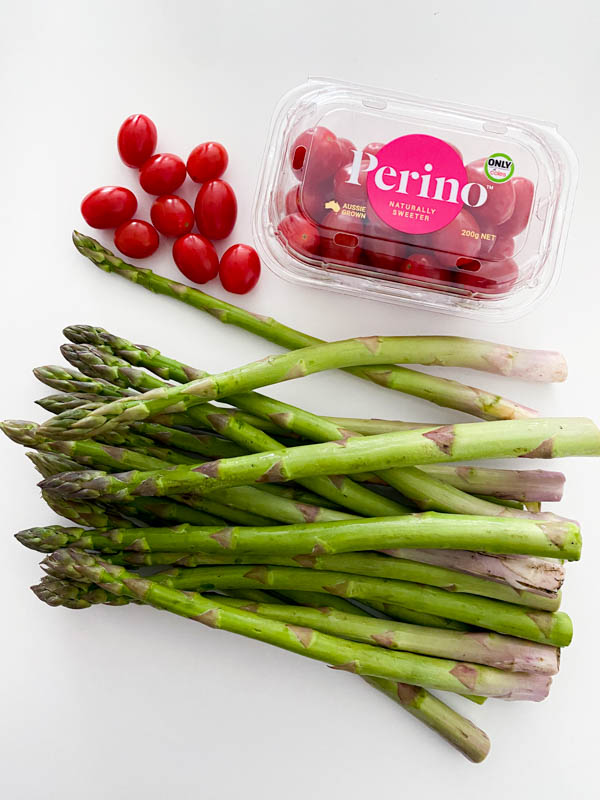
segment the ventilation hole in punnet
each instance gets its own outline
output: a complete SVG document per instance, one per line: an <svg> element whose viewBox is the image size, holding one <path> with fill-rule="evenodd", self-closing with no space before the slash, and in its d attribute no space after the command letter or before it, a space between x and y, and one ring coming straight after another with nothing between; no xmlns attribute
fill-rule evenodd
<svg viewBox="0 0 600 800"><path fill-rule="evenodd" d="M457 268L468 271L474 272L479 270L481 266L480 262L475 259L461 258L456 261Z"/></svg>
<svg viewBox="0 0 600 800"><path fill-rule="evenodd" d="M358 245L358 238L354 235L346 233L336 233L334 237L334 243L340 246L353 248Z"/></svg>
<svg viewBox="0 0 600 800"><path fill-rule="evenodd" d="M306 155L306 147L300 146L295 149L292 165L294 170L300 170L303 166Z"/></svg>

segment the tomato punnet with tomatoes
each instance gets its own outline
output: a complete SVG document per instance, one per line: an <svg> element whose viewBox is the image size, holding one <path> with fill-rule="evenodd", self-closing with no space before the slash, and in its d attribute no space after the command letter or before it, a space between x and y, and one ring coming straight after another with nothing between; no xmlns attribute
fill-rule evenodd
<svg viewBox="0 0 600 800"><path fill-rule="evenodd" d="M348 144L341 144L334 133L325 127L318 126L305 131L297 137L291 148L291 164L293 172L300 181L303 177L309 163L311 173L321 177L323 180L333 175L344 162L348 149Z"/></svg>
<svg viewBox="0 0 600 800"><path fill-rule="evenodd" d="M283 218L279 225L278 230L280 235L290 249L302 254L313 256L319 252L320 238L317 227L306 217L298 213L293 213Z"/></svg>
<svg viewBox="0 0 600 800"><path fill-rule="evenodd" d="M94 190L85 197L81 204L81 212L87 224L94 228L101 229L116 228L124 222L132 218L137 209L137 198L128 188L116 186L105 186Z"/></svg>
<svg viewBox="0 0 600 800"><path fill-rule="evenodd" d="M219 269L219 275L222 285L227 291L238 294L247 294L258 282L261 270L260 259L254 248L244 244L235 244L225 251L221 258Z"/></svg>
<svg viewBox="0 0 600 800"><path fill-rule="evenodd" d="M152 222L159 232L167 236L174 237L181 236L191 231L194 221L194 214L189 204L181 198L175 195L163 195L155 200L151 208L151 216Z"/></svg>
<svg viewBox="0 0 600 800"><path fill-rule="evenodd" d="M119 130L117 139L118 151L123 162L130 167L141 167L154 152L157 142L157 133L156 126L150 118L142 114L134 114L127 118L122 124Z"/></svg>
<svg viewBox="0 0 600 800"><path fill-rule="evenodd" d="M235 194L231 186L225 181L217 179L204 183L199 191L195 202L194 211L197 226L200 232L211 240L218 240L226 238L232 232L237 216L237 202Z"/></svg>
<svg viewBox="0 0 600 800"><path fill-rule="evenodd" d="M187 171L190 177L194 182L201 183L219 178L226 170L228 163L228 153L224 146L217 142L208 141L197 146L191 151L187 161Z"/></svg>
<svg viewBox="0 0 600 800"><path fill-rule="evenodd" d="M115 245L120 252L129 257L141 259L152 255L157 249L159 245L159 236L157 231L151 224L143 220L133 219L121 224L117 229L114 236L114 241Z"/></svg>
<svg viewBox="0 0 600 800"><path fill-rule="evenodd" d="M173 258L180 271L190 280L199 284L204 284L217 276L219 269L219 260L214 245L202 235L190 233L177 238L173 245Z"/></svg>
<svg viewBox="0 0 600 800"><path fill-rule="evenodd" d="M186 168L182 159L171 153L155 154L143 164L140 170L140 183L143 189L150 194L157 195L171 194L183 184L186 176Z"/></svg>

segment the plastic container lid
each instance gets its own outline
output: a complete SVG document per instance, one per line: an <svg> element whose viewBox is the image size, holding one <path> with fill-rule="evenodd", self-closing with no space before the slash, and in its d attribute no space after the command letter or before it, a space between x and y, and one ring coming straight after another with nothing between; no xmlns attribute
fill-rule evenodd
<svg viewBox="0 0 600 800"><path fill-rule="evenodd" d="M552 288L559 274L576 184L577 163L573 152L552 124L345 83L313 78L284 97L276 108L262 165L253 214L254 235L262 258L275 273L296 283L493 322L517 318L531 309Z"/></svg>

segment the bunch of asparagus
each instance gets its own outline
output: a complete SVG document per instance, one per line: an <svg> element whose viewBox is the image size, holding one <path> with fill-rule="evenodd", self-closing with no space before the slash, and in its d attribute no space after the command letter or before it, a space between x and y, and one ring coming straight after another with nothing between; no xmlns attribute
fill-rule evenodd
<svg viewBox="0 0 600 800"><path fill-rule="evenodd" d="M99 267L184 302L292 350L213 376L97 327L79 324L66 328L62 352L70 365L35 368L38 379L59 392L36 401L53 415L45 422L5 421L0 427L13 440L29 448L27 455L44 478L39 486L50 509L76 525L35 527L16 534L22 544L48 555L41 564L47 574L33 590L47 604L71 608L142 603L291 650L361 676L454 744L472 761L481 761L490 749L487 735L429 691L458 693L480 703L487 697L542 701L559 666L559 650L572 641L571 619L559 609L565 562L580 558L581 536L577 523L540 508L561 498L565 476L558 472L455 465L459 461L520 456L538 458L600 455L600 430L587 419L543 419L533 410L483 390L397 366L404 363L464 367L539 381L565 380L567 370L562 355L452 337L371 337L328 344L122 261L91 238L74 233L76 247ZM334 368L484 420L456 425L322 417L256 392L271 384Z"/></svg>

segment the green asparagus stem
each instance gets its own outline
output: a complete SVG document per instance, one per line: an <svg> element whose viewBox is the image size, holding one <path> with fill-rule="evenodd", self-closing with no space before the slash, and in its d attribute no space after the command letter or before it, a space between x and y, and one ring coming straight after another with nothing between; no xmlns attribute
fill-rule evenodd
<svg viewBox="0 0 600 800"><path fill-rule="evenodd" d="M441 735L468 758L474 761L482 761L489 750L489 741L486 735L478 728L432 696L424 689L380 678L363 678L376 688L390 696L396 702ZM55 578L46 575L37 585L30 587L39 599L51 606L63 606L73 609L87 608L95 604L119 605L135 602L132 598L115 596L93 584ZM274 602L267 593L258 590L251 590L249 599L255 602ZM339 603L349 604L338 597Z"/></svg>
<svg viewBox="0 0 600 800"><path fill-rule="evenodd" d="M449 742L474 763L481 763L489 753L490 743L487 734L423 688L411 687L407 684L381 679L363 678L374 687L391 698L398 701L409 713L426 724Z"/></svg>
<svg viewBox="0 0 600 800"><path fill-rule="evenodd" d="M187 525L165 528L141 528L135 531L134 539L129 529L96 530L64 529L53 526L32 528L17 534L21 543L52 549L65 546L105 548L109 551L133 549L156 552L262 554L276 553L281 555L349 553L364 550L388 550L397 545L404 548L434 547L495 553L523 553L577 561L581 551L581 535L576 522L539 523L532 520L490 517L471 517L428 512L401 517L370 518L263 527L204 528ZM76 497L86 501L95 498Z"/></svg>
<svg viewBox="0 0 600 800"><path fill-rule="evenodd" d="M105 248L94 239L73 231L73 241L79 251L101 269L117 274L154 292L169 296L207 312L226 324L233 324L283 347L293 350L320 343L321 340L288 327L273 319L254 314L180 283L158 276L150 270L138 268L128 264ZM368 367L357 367L346 370L357 376L394 390L420 397L443 407L453 408L486 419L514 419L535 416L536 412L510 400L457 382L426 375L393 365L381 365Z"/></svg>
<svg viewBox="0 0 600 800"><path fill-rule="evenodd" d="M428 475L439 479L463 491L475 494L490 495L504 499L514 499L524 502L534 501L545 502L556 502L562 499L565 476L560 472L544 470L514 470L496 469L468 466L455 466L443 464L430 464L420 468Z"/></svg>
<svg viewBox="0 0 600 800"><path fill-rule="evenodd" d="M376 365L387 361L462 366L498 372L500 346L489 343L451 337L380 337L376 336L310 346L294 352L274 356L216 375L200 378L181 386L165 387L147 392L139 398L124 398L114 401L103 408L91 410L87 418L74 423L73 430L82 433L105 430L134 421L138 421L165 411L184 411L204 402L252 391L258 388L333 368ZM535 372L530 363L535 357L529 354L524 356L523 377L530 370L541 378L553 379L561 373L551 358L549 372ZM520 373L522 368L516 367L523 352L507 354L501 357L502 363L509 362L514 366L510 374Z"/></svg>
<svg viewBox="0 0 600 800"><path fill-rule="evenodd" d="M369 602L369 606L385 615L387 618L410 623L427 627L462 631L473 630L473 627L459 621L407 608L396 603L390 603L378 601L371 599Z"/></svg>
<svg viewBox="0 0 600 800"><path fill-rule="evenodd" d="M326 605L318 609L261 602L247 603L244 599L222 598L222 603L287 623L311 628L340 637L397 650L477 663L515 672L533 672L552 676L558 672L558 649L548 645L527 643L521 639L484 632L477 634L438 630L360 615L353 611L342 611Z"/></svg>
<svg viewBox="0 0 600 800"><path fill-rule="evenodd" d="M72 344L63 346L62 352L69 361L83 370L98 370L98 376L125 386L132 385L156 388L156 383L149 382L146 374L127 366L127 362L111 354L110 346L119 347L121 352L133 362L153 370L162 377L182 383L194 378L208 377L207 373L162 355L155 349L137 346L100 328L77 326L64 331L68 338L100 343L103 350L99 350L89 344ZM386 470L377 476L408 497L422 510L434 510L455 513L490 515L500 514L516 516L523 515L522 509L508 512L481 498L473 497L416 468ZM272 420L284 428L314 441L338 441L348 436L348 431L300 408L252 392L231 397L230 401L252 414ZM420 429L421 433L432 429Z"/></svg>
<svg viewBox="0 0 600 800"><path fill-rule="evenodd" d="M367 437L353 437L337 442L307 445L212 462L196 467L177 466L168 471L129 473L122 475L73 476L59 488L50 484L42 488L77 494L81 490L89 497L102 495L123 498L132 493L154 494L203 493L226 487L257 482L280 482L327 474L349 474L366 470L483 458L528 457L596 456L600 454L600 432L593 422L584 418L556 418L448 425L426 434L408 431Z"/></svg>
<svg viewBox="0 0 600 800"><path fill-rule="evenodd" d="M155 575L153 579L181 590L204 591L216 589L260 588L325 592L349 599L396 603L404 607L453 619L500 633L558 647L567 646L572 638L572 624L568 615L563 612L552 613L534 610L473 595L464 595L426 586L401 581L361 576L344 573L257 565L253 567L243 566L205 567L187 569L175 568Z"/></svg>
<svg viewBox="0 0 600 800"><path fill-rule="evenodd" d="M402 513L408 510L402 504L386 499L346 478L324 478L319 476L301 481L302 485L331 501L349 508L357 513L369 515L394 514ZM281 449L285 446L267 434L245 422L237 412L223 416L218 409L207 403L190 409L190 414L219 433L242 445L252 452L260 452L269 449ZM134 379L139 384L164 386L163 382L146 374L134 375L138 371L117 359L113 358L108 366L117 373L115 379L125 384ZM46 426L46 433L60 437L71 427L72 417L60 416ZM90 365L89 358L83 366L87 369ZM91 359L94 363L101 355Z"/></svg>
<svg viewBox="0 0 600 800"><path fill-rule="evenodd" d="M564 582L565 572L563 564L554 559L540 558L511 554L498 555L456 550L398 548L384 551L391 556L443 567L506 584L519 591L534 592L542 596L555 597Z"/></svg>
<svg viewBox="0 0 600 800"><path fill-rule="evenodd" d="M379 647L351 642L306 628L292 626L239 609L235 609L196 593L185 593L127 572L124 568L99 561L89 554L62 550L45 559L45 568L57 576L88 580L119 596L125 595L214 627L245 635L320 660L349 671L465 694L476 694L514 699L541 700L547 695L551 679L547 676L527 673L511 673L492 668L399 652L390 652Z"/></svg>
<svg viewBox="0 0 600 800"><path fill-rule="evenodd" d="M166 565L188 567L227 565L261 564L296 567L349 573L367 576L386 578L439 587L448 591L481 596L548 611L556 611L560 608L561 598L559 593L551 597L541 596L482 578L475 577L448 569L366 552L331 555L310 555L284 556L274 553L261 555L255 553L244 555L221 553L217 554L169 552L145 552L134 553L133 558L122 563L158 566Z"/></svg>

